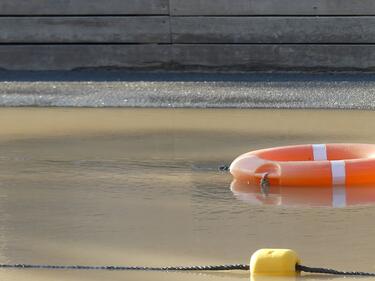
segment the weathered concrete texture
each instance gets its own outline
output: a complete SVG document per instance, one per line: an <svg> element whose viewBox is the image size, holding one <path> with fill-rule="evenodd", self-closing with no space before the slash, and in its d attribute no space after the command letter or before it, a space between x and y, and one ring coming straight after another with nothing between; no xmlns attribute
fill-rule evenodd
<svg viewBox="0 0 375 281"><path fill-rule="evenodd" d="M175 69L238 70L333 70L337 71L348 70L375 70L375 45L321 45L315 44L309 45L299 44L295 45L281 44L248 44L172 44L145 44L133 45L129 44L79 45L60 45L0 45L0 69L9 70L70 70L88 68L144 68Z"/></svg>
<svg viewBox="0 0 375 281"><path fill-rule="evenodd" d="M267 16L261 17L172 17L170 26L168 16L131 16L117 17L109 16L105 17L99 16L77 17L62 16L58 17L0 17L0 43L171 43L170 31L172 31L172 43L306 43L375 43L375 17L271 17Z"/></svg>
<svg viewBox="0 0 375 281"><path fill-rule="evenodd" d="M360 1L346 0L262 0L190 0L170 0L171 14L174 15L375 15L375 2L372 0L362 0Z"/></svg>
<svg viewBox="0 0 375 281"><path fill-rule="evenodd" d="M172 42L177 43L302 43L306 44L311 43L375 43L375 17L278 17L262 16L264 17L171 17Z"/></svg>
<svg viewBox="0 0 375 281"><path fill-rule="evenodd" d="M0 45L0 69L15 70L68 70L80 68L100 68L104 67L113 68L163 68L165 64L170 64L170 45L160 45L154 44L136 45L67 45L61 44L59 45Z"/></svg>
<svg viewBox="0 0 375 281"><path fill-rule="evenodd" d="M173 48L173 57L176 64L191 67L203 66L207 68L218 68L223 69L228 68L248 70L275 70L279 69L300 70L320 70L324 69L343 70L352 70L356 69L365 70L375 70L375 45L306 45L302 44L294 45L283 44L279 45L267 44L269 45L255 44L250 45L242 44L201 44L197 45L183 44L176 44Z"/></svg>
<svg viewBox="0 0 375 281"><path fill-rule="evenodd" d="M147 14L158 15L165 15L169 13L169 0L88 0L73 0L75 1L67 0L0 0L0 15L99 15L132 15L136 14L143 15Z"/></svg>
<svg viewBox="0 0 375 281"><path fill-rule="evenodd" d="M244 108L319 108L342 109L375 109L375 78L371 75L328 75L274 74L209 74L139 73L109 72L88 72L39 72L28 73L0 72L0 106L72 106L95 107L111 106L116 107L195 107L199 108L212 107L223 108L227 107Z"/></svg>
<svg viewBox="0 0 375 281"><path fill-rule="evenodd" d="M0 17L0 43L170 43L170 35L169 18L165 16L127 16L123 17L21 17Z"/></svg>

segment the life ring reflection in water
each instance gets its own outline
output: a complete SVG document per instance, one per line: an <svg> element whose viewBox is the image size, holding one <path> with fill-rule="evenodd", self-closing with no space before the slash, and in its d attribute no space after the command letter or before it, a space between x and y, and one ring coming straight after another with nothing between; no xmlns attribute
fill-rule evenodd
<svg viewBox="0 0 375 281"><path fill-rule="evenodd" d="M343 186L323 187L308 186L299 188L294 186L270 186L268 194L264 194L261 190L260 186L249 184L246 182L238 180L233 180L230 187L232 192L237 199L253 205L268 205L281 206L304 207L334 207L338 208L342 207L375 204L375 186L363 186L347 187Z"/></svg>

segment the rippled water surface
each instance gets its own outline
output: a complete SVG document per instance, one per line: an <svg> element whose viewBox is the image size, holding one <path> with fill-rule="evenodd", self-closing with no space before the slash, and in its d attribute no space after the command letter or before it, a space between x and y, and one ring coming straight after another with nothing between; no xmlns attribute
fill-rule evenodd
<svg viewBox="0 0 375 281"><path fill-rule="evenodd" d="M214 110L119 109L0 109L0 263L26 263L118 265L145 265L149 266L236 263L247 263L252 252L263 247L291 247L300 254L304 265L333 267L337 269L375 271L374 245L375 229L373 222L375 207L370 202L332 209L330 189L320 190L319 198L310 190L294 203L293 192L262 199L261 194L239 194L230 190L232 178L228 173L218 171L218 166L228 163L242 152L264 147L302 143L351 142L375 143L375 113L363 111ZM207 274L174 273L17 270L0 270L1 280L233 280L249 278L247 274L238 272ZM319 280L323 277L308 275L298 279Z"/></svg>

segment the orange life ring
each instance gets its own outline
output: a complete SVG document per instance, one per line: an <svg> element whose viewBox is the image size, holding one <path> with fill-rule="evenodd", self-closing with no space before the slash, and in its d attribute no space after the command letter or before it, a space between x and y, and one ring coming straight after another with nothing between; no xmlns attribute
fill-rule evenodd
<svg viewBox="0 0 375 281"><path fill-rule="evenodd" d="M230 166L230 171L236 179L247 182L251 184L259 184L260 180L266 172L268 175L270 185L297 186L321 186L344 185L348 186L355 185L368 185L375 184L375 144L311 144L309 145L301 145L280 147L258 150L246 153L236 158Z"/></svg>

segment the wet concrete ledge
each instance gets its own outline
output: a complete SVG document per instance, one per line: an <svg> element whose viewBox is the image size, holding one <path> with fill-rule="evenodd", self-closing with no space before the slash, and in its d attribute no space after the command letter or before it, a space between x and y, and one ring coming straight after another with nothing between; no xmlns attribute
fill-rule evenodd
<svg viewBox="0 0 375 281"><path fill-rule="evenodd" d="M199 108L289 108L342 109L356 109L371 110L375 109L375 75L368 73L198 73L176 72L141 72L93 70L91 71L38 71L34 72L20 71L0 71L0 106L84 107L140 107Z"/></svg>

